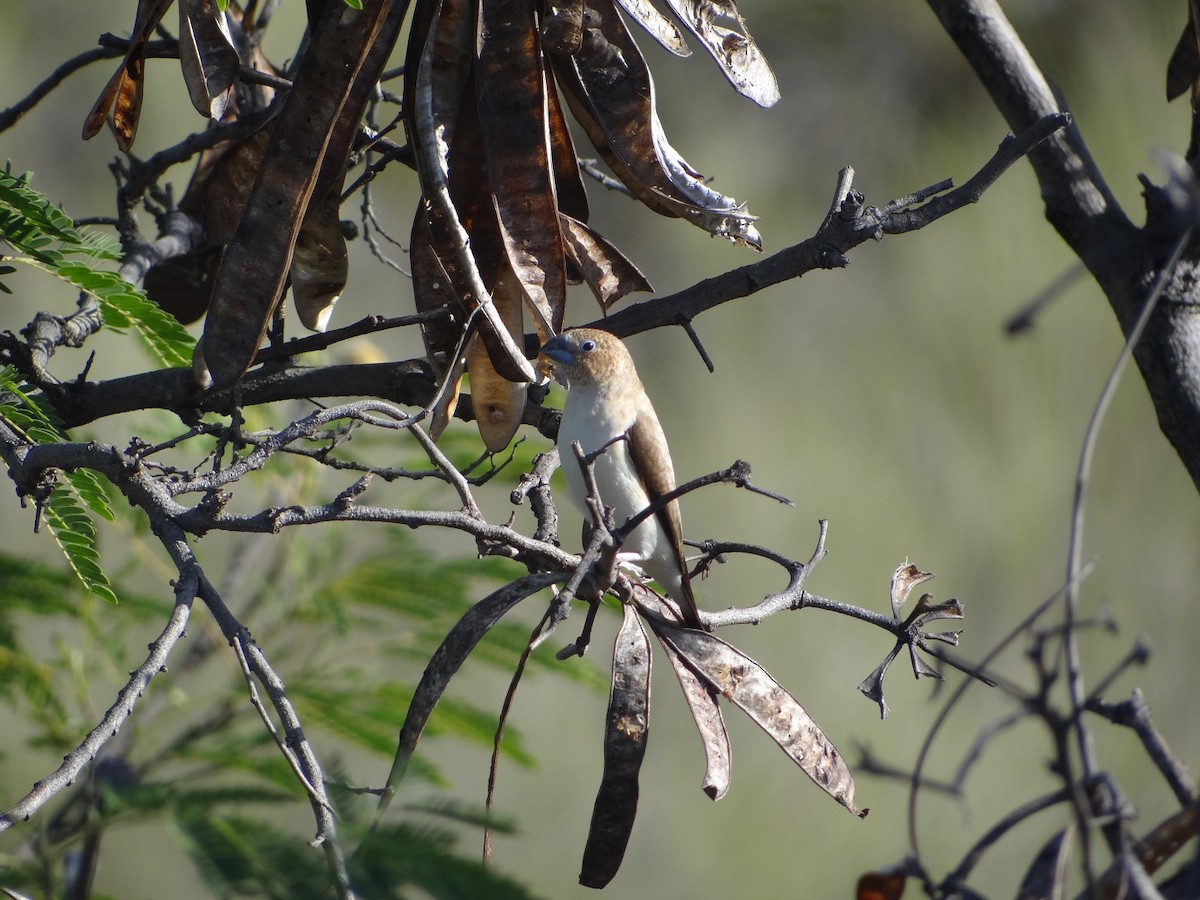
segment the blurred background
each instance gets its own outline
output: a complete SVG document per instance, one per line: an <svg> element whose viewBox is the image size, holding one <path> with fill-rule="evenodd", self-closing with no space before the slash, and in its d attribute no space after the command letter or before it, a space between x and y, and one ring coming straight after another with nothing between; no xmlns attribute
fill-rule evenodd
<svg viewBox="0 0 1200 900"><path fill-rule="evenodd" d="M938 600L957 596L968 610L960 655L977 660L1064 580L1073 479L1086 423L1123 338L1102 294L1088 278L1076 280L1021 338L1006 337L1002 323L1076 263L1043 216L1033 174L1020 163L977 203L919 232L857 247L846 270L818 272L706 313L694 323L717 368L711 376L681 329L662 329L628 341L668 434L681 481L747 458L757 483L792 498L795 509L722 486L690 494L682 506L687 537L751 541L806 560L822 519L829 519L828 556L807 582L810 592L886 612L889 576L906 558L938 576L928 588ZM639 38L657 81L659 110L672 144L720 190L750 204L769 254L811 236L826 212L840 167L851 164L868 203L878 205L948 177L961 184L995 151L1007 128L925 4L742 0L742 14L778 77L783 100L765 111L736 96L704 53L680 61ZM833 804L735 709L727 713L735 753L731 792L715 806L700 792L703 755L669 669L659 660L638 820L624 866L606 897L846 897L860 872L894 863L907 853L907 789L880 778L858 776L858 803L872 812L863 822ZM1186 762L1200 754L1194 614L1200 588L1200 498L1158 428L1138 373L1129 370L1102 429L1088 499L1084 552L1096 568L1081 590L1086 615L1112 614L1119 631L1090 630L1081 639L1088 682L1095 685L1141 635L1154 647L1149 665L1120 677L1107 696L1118 701L1140 686L1167 741ZM1143 219L1137 173L1162 181L1160 154L1185 148L1190 114L1185 101L1164 102L1165 67L1187 13L1181 1L1021 0L1004 6L1046 74L1062 91L1111 188L1134 221ZM605 693L541 672L522 685L511 720L537 767L501 766L497 805L519 828L496 842L496 865L547 898L586 896L575 881L600 769ZM946 692L911 677L902 656L888 678L888 719L855 688L892 646L876 628L812 610L724 633L794 693L854 766L865 747L888 765L909 769ZM0 154L76 217L112 214L111 137L80 142L81 121L116 63L105 61L76 74L0 139ZM957 799L924 794L919 807L921 849L935 873L954 866L972 842L1013 807L1051 788L1049 732L1028 722L989 742ZM62 61L91 47L100 32L128 33L133 2L10 4L0 45L0 107L13 104ZM640 266L663 295L757 257L590 184L595 226ZM203 896L171 839L145 826L112 833L96 886L114 897ZM1130 734L1096 723L1099 760L1120 779L1146 830L1174 809L1171 795ZM174 62L152 60L136 152L145 156L198 127ZM412 311L411 285L375 260L355 241L350 282L332 324ZM1059 808L1019 828L982 860L972 886L989 896L1011 895L1035 851L1067 818ZM1015 710L1002 692L975 687L934 744L930 772L949 779L983 727ZM752 604L784 583L770 568L735 559L697 587L701 607ZM443 737L423 744L464 803L482 802L488 751ZM16 331L39 309L69 312L74 298L42 275L19 274L2 302L3 327ZM415 176L395 165L375 185L379 219L405 245L416 197ZM0 535L6 548L56 561L57 550L10 494L0 502ZM0 776L5 806L58 760L5 737ZM394 333L305 360L420 356L419 335ZM340 748L335 734L316 733L316 751L341 758L353 782L381 784L389 760ZM498 710L507 679L468 664L452 693ZM122 337L98 335L93 379L144 369ZM280 65L297 44L303 7L286 3L265 50ZM130 556L122 571L148 591L167 597L165 560ZM110 684L92 685L101 711L156 629L139 626ZM562 664L606 669L616 615L602 617L589 659ZM247 540L214 534L198 547L211 573ZM1027 687L1034 683L1019 639L996 669ZM471 557L468 539L420 533L436 554ZM415 502L400 483L372 487L370 502L404 507ZM507 483L477 492L492 519L508 517ZM567 318L577 325L599 315L586 290L574 293ZM134 416L86 432L118 442L142 426ZM81 369L84 356L64 350L54 364L63 378ZM153 690L195 696L202 686L171 683L169 673ZM582 619L574 616L543 653L571 640ZM312 813L297 805L293 827L307 836ZM420 503L452 503L447 495L423 487ZM295 534L272 538L274 553L286 553ZM1 839L8 852L25 837L18 828ZM578 520L565 515L562 534L569 546ZM191 170L172 172L178 197Z"/></svg>

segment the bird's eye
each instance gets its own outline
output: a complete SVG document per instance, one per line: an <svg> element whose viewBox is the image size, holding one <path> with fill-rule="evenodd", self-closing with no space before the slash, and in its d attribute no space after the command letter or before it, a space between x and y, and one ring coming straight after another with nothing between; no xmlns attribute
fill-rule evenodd
<svg viewBox="0 0 1200 900"><path fill-rule="evenodd" d="M595 341L591 339L587 339L580 343L580 349L585 352L589 352L595 349L597 345Z"/></svg>

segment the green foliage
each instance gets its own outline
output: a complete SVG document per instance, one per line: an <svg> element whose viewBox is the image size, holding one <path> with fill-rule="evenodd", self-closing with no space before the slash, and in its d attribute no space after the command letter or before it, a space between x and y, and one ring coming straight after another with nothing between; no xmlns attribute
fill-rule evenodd
<svg viewBox="0 0 1200 900"><path fill-rule="evenodd" d="M120 244L106 235L76 228L71 218L30 185L30 175L15 176L7 165L0 173L0 240L18 253L10 259L40 269L98 299L103 322L116 332L133 331L163 366L189 366L194 340L175 319L115 273L92 267L97 263L120 261ZM44 502L41 514L77 577L92 592L114 603L117 598L100 564L97 530L88 510L109 521L115 520L102 481L93 471L81 469L69 472ZM0 369L0 416L33 443L55 443L69 440L48 400L35 394L11 368ZM16 270L7 264L0 271L0 276Z"/></svg>
<svg viewBox="0 0 1200 900"><path fill-rule="evenodd" d="M94 268L90 263L120 261L120 247L114 240L98 233L76 228L70 217L52 205L47 197L29 186L30 175L14 176L7 166L0 174L0 239L21 254L11 259L40 269L98 299L104 324L118 333L134 331L161 366L184 367L190 365L195 340L177 320L114 272ZM15 270L6 266L0 276ZM0 289L10 292L1 282Z"/></svg>
<svg viewBox="0 0 1200 900"><path fill-rule="evenodd" d="M88 590L113 603L119 602L101 566L98 545L98 536L95 525L75 496L70 491L56 490L50 494L43 508L44 518L73 571Z"/></svg>
<svg viewBox="0 0 1200 900"><path fill-rule="evenodd" d="M120 334L131 330L140 338L157 361L165 367L190 367L195 340L173 316L163 310L143 293L126 282L115 273L93 269L83 264L64 262L52 269L52 273L101 300L101 313L106 326Z"/></svg>
<svg viewBox="0 0 1200 900"><path fill-rule="evenodd" d="M46 249L56 244L76 249L81 253L104 259L115 260L111 245L101 246L98 241L84 239L69 216L51 204L46 196L29 187L30 175L13 176L7 163L0 175L0 238L18 251L37 261L49 264L54 260L54 252Z"/></svg>
<svg viewBox="0 0 1200 900"><path fill-rule="evenodd" d="M58 694L57 670L54 666L34 658L23 650L17 619L18 612L52 615L70 612L70 599L76 583L69 572L51 569L27 560L0 553L0 593L6 600L0 607L0 700L23 709L33 727L33 740L43 740L48 736L65 736L67 717L65 704Z"/></svg>
<svg viewBox="0 0 1200 900"><path fill-rule="evenodd" d="M361 885L364 897L399 898L411 896L410 888L418 888L437 898L486 898L490 900L522 900L533 896L528 890L515 882L485 868L479 862L451 852L452 838L448 831L428 827L420 828L408 824L377 830L362 844L354 859L351 872L356 884Z"/></svg>
<svg viewBox="0 0 1200 900"><path fill-rule="evenodd" d="M323 859L289 834L264 825L262 821L239 815L220 816L204 812L188 812L173 817L172 824L188 854L216 896L251 896L268 898L319 897L326 893L317 887L327 882Z"/></svg>
<svg viewBox="0 0 1200 900"><path fill-rule="evenodd" d="M387 768L417 678L449 627L476 599L513 575L512 562L478 565L433 555L407 530L382 528L368 545L343 531L303 529L265 540L230 562L235 571L246 565L247 587L241 598L257 638L269 651L311 740L324 758L332 747L358 747L379 759L375 783ZM244 698L245 685L222 641L202 641L177 650L166 684L157 680L136 715L139 726L132 740L98 766L90 784L60 795L49 817L99 831L164 821L215 896L331 897L326 860L284 823L308 816L308 802L293 772ZM139 601L137 593L121 587L122 607L94 617L71 574L0 553L0 596L23 598L11 608L0 606L0 701L29 723L29 748L52 745L56 754L73 744L144 645L144 636L130 634L130 623L151 616L156 624L168 602ZM368 897L525 898L526 889L485 869L456 843L487 824L497 833L513 827L435 794L417 804L394 804L388 820L374 830L375 796L351 789L349 775L326 773L355 888ZM402 796L412 795L412 784L445 785L436 765L438 740L451 738L489 749L498 712L452 696L439 705L417 758L412 761ZM68 839L39 843L33 857L0 854L0 883L14 888L44 886L37 873L63 870L58 856L77 843ZM32 614L69 632L56 661L35 661L20 633ZM508 677L529 633L516 626L475 659ZM503 748L509 762L532 766L534 756L510 727ZM187 703L155 703L165 689ZM532 658L530 668L548 665L552 650ZM588 671L591 666L557 664L554 671Z"/></svg>
<svg viewBox="0 0 1200 900"><path fill-rule="evenodd" d="M325 864L321 856L289 833L241 815L190 811L175 816L171 822L197 868L216 896L250 896L285 900L327 896ZM378 829L360 843L350 865L351 880L361 896L384 899L410 897L415 888L434 898L488 898L492 900L520 900L534 896L518 884L484 868L482 864L454 852L454 835L444 828L407 824ZM353 822L343 829L343 838L363 838L364 826Z"/></svg>
<svg viewBox="0 0 1200 900"><path fill-rule="evenodd" d="M290 766L245 698L245 683L223 642L197 628L174 653L170 674L157 678L136 712L137 729L126 729L78 785L57 795L45 815L55 836L0 850L0 886L53 895L65 894L64 856L77 852L83 837L146 822L166 822L215 896L330 897L326 860L282 823L307 814L308 802ZM442 560L404 531L378 529L368 540L333 530L304 529L271 538L249 538L229 558L240 613L288 683L289 696L323 759L340 746L375 755L384 773L420 672L450 627L478 598L515 573L511 561ZM42 514L69 566L59 570L0 552L0 721L12 722L3 753L23 752L49 769L94 724L161 623L171 598L148 599L108 576L100 561L97 524L105 521L132 560L153 541L143 517L120 515L110 502L112 487L94 470L63 471L37 495ZM352 790L343 779L329 782L356 886L362 896L527 897L523 888L486 870L454 847L461 833L510 827L437 796L417 807L394 804L388 821L374 830L375 796ZM140 337L163 366L188 366L194 343L184 328L105 266L120 260L120 248L112 239L80 229L22 176L0 173L0 238L9 263L36 268L96 298L106 327ZM436 747L447 738L490 749L496 727L498 695L484 705L460 695L446 697L430 721L422 751L407 769L406 795L414 783L443 786ZM48 399L12 368L0 369L0 418L35 445L72 441ZM320 488L323 470L308 459L280 455L257 480L240 485L242 495L286 493L291 503ZM509 677L528 638L528 626L507 625L496 628L472 659ZM395 441L363 430L355 435L354 454L374 452L396 465ZM448 435L441 446L464 468L477 461L478 443ZM534 755L510 726L502 750L509 763L533 766ZM601 689L605 683L594 667L577 663L553 668ZM433 477L420 481L415 505L449 489ZM247 410L245 427L273 428L272 411ZM553 653L546 647L529 661L529 672L547 669ZM403 464L427 471L429 461L414 446ZM180 467L194 467L193 445L178 452ZM514 453L527 463L531 450L523 446ZM121 594L119 610L93 599L115 600Z"/></svg>
<svg viewBox="0 0 1200 900"><path fill-rule="evenodd" d="M115 518L99 476L90 470L80 469L66 474L65 484L58 485L50 494L42 508L43 517L72 569L87 589L113 603L118 601L101 566L96 527L85 507L112 522ZM53 443L67 440L59 419L47 401L33 396L11 368L2 368L0 372L0 417L36 444Z"/></svg>

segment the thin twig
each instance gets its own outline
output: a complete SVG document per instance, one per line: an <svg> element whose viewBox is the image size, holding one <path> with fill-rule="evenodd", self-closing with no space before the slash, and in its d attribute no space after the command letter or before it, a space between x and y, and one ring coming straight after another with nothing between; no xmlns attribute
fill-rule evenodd
<svg viewBox="0 0 1200 900"><path fill-rule="evenodd" d="M1078 614L1078 589L1083 563L1083 536L1086 492L1100 429L1121 378L1165 288L1192 234L1190 227L1179 238L1166 265L1162 268L1138 318L1116 358L1095 405L1084 436L1075 481L1071 518L1064 611L1065 628L1063 645L1074 732L1082 770L1082 784L1086 790L1098 770L1093 738L1082 716L1087 700L1076 630L1073 626ZM1090 835L1089 818L1080 800L1075 806L1089 887L1095 883L1090 864Z"/></svg>
<svg viewBox="0 0 1200 900"><path fill-rule="evenodd" d="M85 767L95 759L104 745L117 734L120 728L131 715L155 675L165 670L167 659L172 650L185 633L193 601L199 590L199 570L193 565L182 570L175 586L175 603L170 616L160 634L150 645L146 659L133 671L112 705L76 748L66 755L58 769L36 783L33 789L9 809L0 815L0 832L28 819L48 801L63 789L73 784Z"/></svg>
<svg viewBox="0 0 1200 900"><path fill-rule="evenodd" d="M933 744L953 709L976 682L969 678L958 685L939 711L923 741L912 771L909 795L907 823L911 857L920 861L921 855L917 823L917 803L925 765ZM982 671L986 671L992 661L1020 636L1027 633L1029 627L1062 598L1066 590L1066 585L1039 604L1019 622L985 654L977 667ZM1080 580L1090 574L1091 568L1090 564L1079 573ZM926 890L934 891L937 887L929 883Z"/></svg>
<svg viewBox="0 0 1200 900"><path fill-rule="evenodd" d="M299 761L279 734L259 695L247 656L246 647L250 640L244 631L231 642L246 684L250 701L267 731L310 798L314 801L328 806L328 801L320 795L310 782Z"/></svg>
<svg viewBox="0 0 1200 900"><path fill-rule="evenodd" d="M22 116L33 108L55 88L74 72L100 59L112 58L122 54L103 48L94 48L75 56L60 65L46 78L36 86L24 97L10 107L0 112L0 133L14 126Z"/></svg>
<svg viewBox="0 0 1200 900"><path fill-rule="evenodd" d="M942 888L952 891L965 884L967 877L986 851L1014 827L1023 823L1033 815L1069 800L1070 792L1068 788L1063 788L1057 791L1034 799L1023 804L1002 818L987 831L967 852L956 868L946 876L942 884Z"/></svg>

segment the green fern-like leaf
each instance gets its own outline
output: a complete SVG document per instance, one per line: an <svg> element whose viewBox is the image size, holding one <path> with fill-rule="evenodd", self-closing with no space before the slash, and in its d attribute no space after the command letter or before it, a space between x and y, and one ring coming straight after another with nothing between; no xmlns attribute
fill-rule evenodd
<svg viewBox="0 0 1200 900"><path fill-rule="evenodd" d="M93 268L94 261L120 261L120 246L112 237L100 233L76 228L68 215L52 205L47 197L29 186L29 175L13 176L7 169L0 173L0 239L21 254L9 260L29 264L99 299L105 325L118 332L132 331L141 339L158 362L167 367L190 366L195 340L177 320L114 272Z"/></svg>
<svg viewBox="0 0 1200 900"><path fill-rule="evenodd" d="M66 482L55 489L44 507L45 520L73 570L87 589L110 602L118 601L100 565L96 527L83 505L110 521L115 520L115 515L109 503L99 476L90 470L77 470L66 475ZM30 394L27 387L10 367L0 368L0 416L30 440L37 443L55 443L68 440L57 415L49 403Z"/></svg>
<svg viewBox="0 0 1200 900"><path fill-rule="evenodd" d="M111 506L101 477L91 470L78 470L67 474L68 482L75 493L91 510L110 522L115 521L116 517Z"/></svg>
<svg viewBox="0 0 1200 900"><path fill-rule="evenodd" d="M361 895L376 898L402 898L418 893L436 898L487 898L491 900L530 900L535 896L527 888L504 876L488 869L480 861L454 853L451 834L444 829L407 823L398 826L375 829L358 847L351 869L351 879Z"/></svg>
<svg viewBox="0 0 1200 900"><path fill-rule="evenodd" d="M119 601L100 565L97 531L92 520L71 491L58 489L52 492L44 507L44 518L73 571L88 590L114 604Z"/></svg>
<svg viewBox="0 0 1200 900"><path fill-rule="evenodd" d="M9 366L0 367L0 407L7 412L11 411L15 417L12 424L18 424L18 420L24 421L31 427L38 428L51 435L51 440L65 439L65 434L61 429L61 419L50 404L30 397L28 386L16 370ZM28 433L28 428L21 426L23 432Z"/></svg>
<svg viewBox="0 0 1200 900"><path fill-rule="evenodd" d="M267 898L317 897L325 894L320 887L329 881L321 859L293 836L271 827L265 821L239 816L220 817L188 810L174 818L175 830L196 866L216 896L253 896Z"/></svg>
<svg viewBox="0 0 1200 900"><path fill-rule="evenodd" d="M12 368L5 367L0 370L0 395L6 395L12 402L0 402L0 415L35 443L51 443L69 440L61 425L61 421L56 412L48 402L31 396L27 387ZM90 470L77 470L66 475L71 487L78 496L90 509L110 522L116 520L100 477Z"/></svg>
<svg viewBox="0 0 1200 900"><path fill-rule="evenodd" d="M185 367L190 365L195 341L175 318L163 310L143 293L126 282L115 273L94 269L81 263L64 261L51 272L84 291L97 297L101 302L101 312L106 326L120 333L131 330L141 338L154 357L163 365L169 367Z"/></svg>
<svg viewBox="0 0 1200 900"><path fill-rule="evenodd" d="M68 245L82 244L82 240L70 217L52 205L47 197L29 186L31 172L15 177L7 166L0 174L0 238L19 252L37 258L50 243L58 241Z"/></svg>

